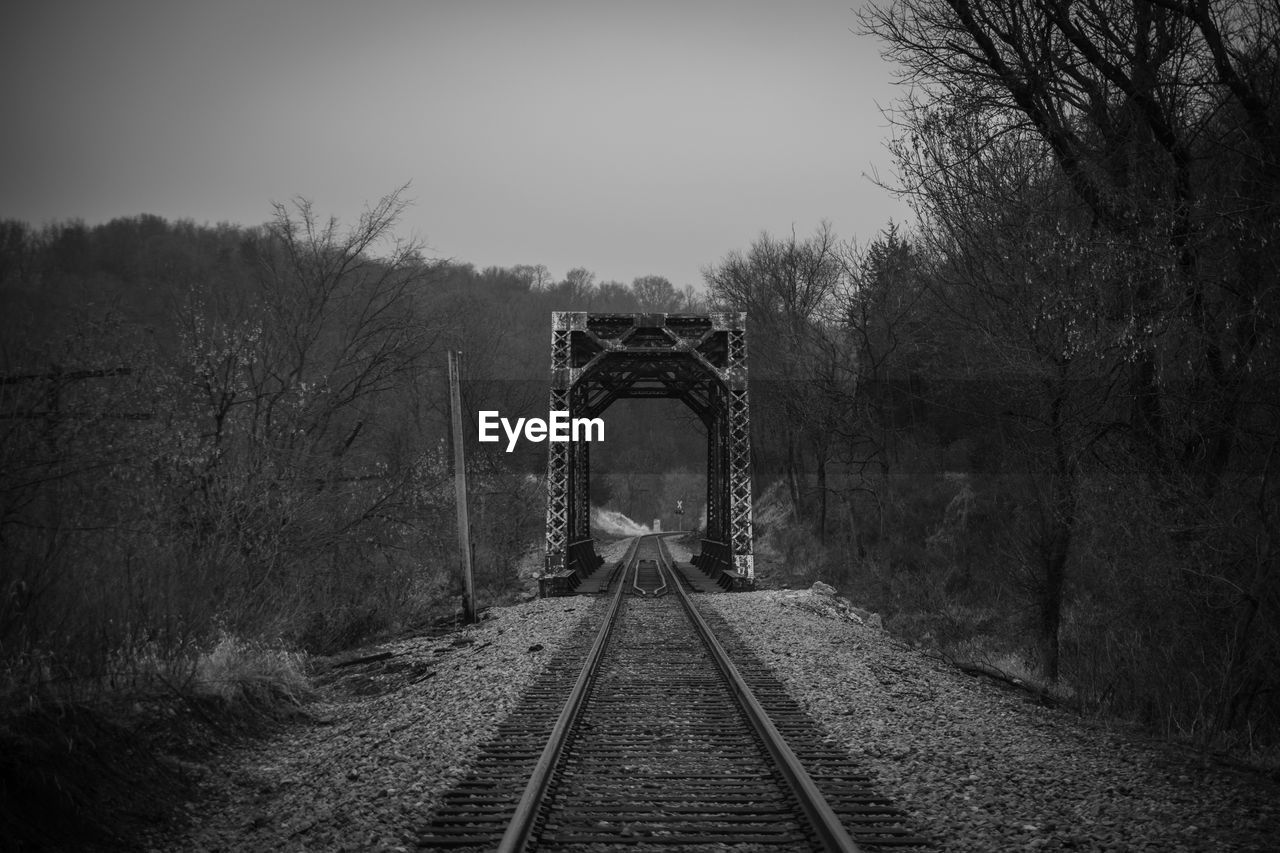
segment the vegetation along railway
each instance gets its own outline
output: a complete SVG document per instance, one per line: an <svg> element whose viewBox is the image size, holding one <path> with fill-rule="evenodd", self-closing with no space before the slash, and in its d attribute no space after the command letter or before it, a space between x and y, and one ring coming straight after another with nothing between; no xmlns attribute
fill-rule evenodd
<svg viewBox="0 0 1280 853"><path fill-rule="evenodd" d="M610 596L603 625L556 658L477 759L470 772L436 807L419 842L427 849L484 850L707 849L798 850L925 849L931 845L907 825L903 813L872 789L869 778L811 721L768 670L739 645L725 625L714 628L693 604L690 591L717 588L691 566L675 564L659 534L636 539L622 560L587 577L579 591Z"/></svg>

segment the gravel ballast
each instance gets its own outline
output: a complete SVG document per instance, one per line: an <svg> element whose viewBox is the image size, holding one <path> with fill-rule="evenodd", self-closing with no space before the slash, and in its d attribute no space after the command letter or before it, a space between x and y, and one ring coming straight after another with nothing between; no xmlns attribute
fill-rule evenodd
<svg viewBox="0 0 1280 853"><path fill-rule="evenodd" d="M698 596L699 607L724 619L755 654L771 667L816 721L875 775L879 787L911 815L918 829L937 839L939 851L1059 850L1268 851L1280 849L1280 787L1262 777L1200 764L1192 757L1118 725L1110 726L1037 704L1025 695L958 672L863 624L837 598L811 591L780 591ZM147 845L154 850L411 850L436 799L465 773L468 764L540 671L573 635L590 630L602 618L605 600L570 596L490 610L491 619L449 636L404 640L379 647L393 656L375 663L334 670L321 680L322 699L309 709L318 720L293 724L283 735L226 753L203 768L202 792L185 829Z"/></svg>
<svg viewBox="0 0 1280 853"><path fill-rule="evenodd" d="M295 724L282 736L232 751L205 768L200 800L192 807L189 826L174 837L153 840L150 849L172 851L372 851L415 850L417 834L436 799L459 779L482 744L488 740L528 686L575 630L587 630L603 616L603 601L570 596L488 610L488 619L462 631L439 637L408 639L378 647L393 657L372 664L334 670L321 681L323 698L309 709L318 721Z"/></svg>
<svg viewBox="0 0 1280 853"><path fill-rule="evenodd" d="M1087 720L1067 712L1044 707L1022 694L958 672L861 623L834 597L810 591L784 590L699 597L699 607L721 615L759 659L771 666L813 718L877 775L882 792L892 796L945 851L1060 850L1135 851L1280 851L1280 787L1259 775L1207 766L1169 746L1148 741L1130 729Z"/></svg>

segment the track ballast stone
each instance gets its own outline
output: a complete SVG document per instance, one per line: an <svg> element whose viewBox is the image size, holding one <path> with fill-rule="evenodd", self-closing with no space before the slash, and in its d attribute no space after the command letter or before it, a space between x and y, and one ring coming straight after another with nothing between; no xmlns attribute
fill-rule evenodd
<svg viewBox="0 0 1280 853"><path fill-rule="evenodd" d="M875 786L909 813L912 824L950 851L1057 850L1126 851L1275 851L1280 837L1280 786L1262 777L1211 767L1129 729L1042 707L984 681L965 676L841 615L829 599L803 590L697 596L700 609L722 616L745 646L780 677L793 699L873 776ZM309 708L319 722L299 723L277 738L237 750L202 767L204 796L193 805L187 828L152 838L147 849L171 851L409 850L415 847L423 822L443 793L465 776L476 754L584 617L598 618L604 603L574 596L494 609L492 619L450 636L410 639L386 646L396 657L358 670L324 690L325 699Z"/></svg>
<svg viewBox="0 0 1280 853"><path fill-rule="evenodd" d="M1203 765L1193 756L1146 738L1132 728L1043 707L1027 698L965 675L849 618L829 597L808 591L779 590L699 597L699 607L723 617L761 661L770 666L815 721L874 772L877 786L910 814L915 825L949 851L1064 850L1117 851L1280 851L1280 785L1256 774Z"/></svg>

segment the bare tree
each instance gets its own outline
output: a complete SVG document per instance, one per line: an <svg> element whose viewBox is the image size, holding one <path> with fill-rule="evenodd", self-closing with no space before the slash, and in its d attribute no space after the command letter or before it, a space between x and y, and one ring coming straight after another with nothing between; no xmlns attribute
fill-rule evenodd
<svg viewBox="0 0 1280 853"><path fill-rule="evenodd" d="M669 280L664 277L655 275L648 275L635 278L630 286L640 310L649 312L662 313L674 312L679 310L684 300Z"/></svg>
<svg viewBox="0 0 1280 853"><path fill-rule="evenodd" d="M884 40L888 57L901 64L915 91L896 114L901 132L895 144L908 188L930 214L936 199L974 185L949 177L990 148L1015 145L1039 151L1034 168L1057 170L1083 205L1088 226L1106 234L1128 253L1126 293L1112 311L1124 313L1134 353L1129 374L1134 445L1165 473L1191 467L1203 488L1211 491L1232 457L1247 402L1246 381L1261 354L1259 330L1275 322L1280 190L1280 146L1275 113L1280 91L1280 5L1274 2L1181 3L1176 0L1094 0L1081 4L1059 0L896 0L866 8L863 23ZM1191 357L1186 397L1170 400L1180 383L1159 368L1171 324Z"/></svg>
<svg viewBox="0 0 1280 853"><path fill-rule="evenodd" d="M428 356L447 327L448 314L423 312L423 292L437 268L423 259L419 245L396 238L393 230L406 205L402 189L377 201L350 228L342 229L334 218L321 220L307 200L275 205L275 216L255 251L257 277L231 300L208 293L194 297L185 310L185 331L192 442L182 458L192 474L195 534L210 541L233 536L257 587L307 575L309 593L335 603L358 586L379 548L410 548L421 522L414 510L417 471L433 446L405 433L415 425L411 409Z"/></svg>
<svg viewBox="0 0 1280 853"><path fill-rule="evenodd" d="M703 270L713 307L747 312L752 362L752 396L758 414L752 428L781 437L781 442L765 441L760 446L781 446L784 457L781 461L794 507L799 510L807 492L818 496L821 536L825 520L826 494L826 465L830 458L829 432L808 426L823 394L818 393L825 367L822 341L827 332L823 327L837 317L834 300L843 274L839 245L828 223L823 222L812 237L802 241L794 234L781 241L764 232L745 253L733 250L719 263ZM807 485L810 462L821 487Z"/></svg>
<svg viewBox="0 0 1280 853"><path fill-rule="evenodd" d="M914 88L893 116L899 130L894 147L903 188L915 202L939 261L935 292L989 358L1001 355L1026 378L1042 377L1020 415L1042 431L1044 494L1042 652L1047 670L1054 672L1053 611L1078 520L1081 463L1113 438L1124 438L1127 454L1110 454L1112 465L1135 459L1160 507L1157 523L1180 554L1180 591L1198 615L1222 660L1225 696L1257 695L1255 684L1275 684L1277 675L1262 649L1275 646L1276 632L1262 629L1259 614L1278 603L1274 548L1240 549L1233 524L1261 531L1275 525L1276 489L1243 474L1252 466L1268 471L1277 436L1275 386L1257 379L1277 370L1274 336L1280 314L1280 184L1280 5L1272 0L1085 0L892 0L867 7L863 19Z"/></svg>

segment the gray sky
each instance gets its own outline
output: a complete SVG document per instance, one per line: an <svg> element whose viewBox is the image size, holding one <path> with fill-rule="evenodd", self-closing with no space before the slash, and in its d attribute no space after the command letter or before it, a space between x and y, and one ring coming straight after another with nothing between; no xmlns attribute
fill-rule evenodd
<svg viewBox="0 0 1280 853"><path fill-rule="evenodd" d="M424 239L434 256L487 265L546 264L557 279L573 266L586 266L604 281L658 273L680 286L701 283L700 268L747 244L762 230L807 234L825 217L842 236L867 240L890 219L908 220L907 210L865 176L889 171L886 121L877 110L897 96L874 40L855 35L854 0L648 0L622 3L605 0L370 0L342 3L325 0L13 0L0 30L0 78L6 81L5 131L0 134L0 215L34 222L82 217L91 224L143 212L204 222L263 223L273 201L306 195L322 214L353 220L363 206L408 181L413 204L404 232Z"/></svg>

